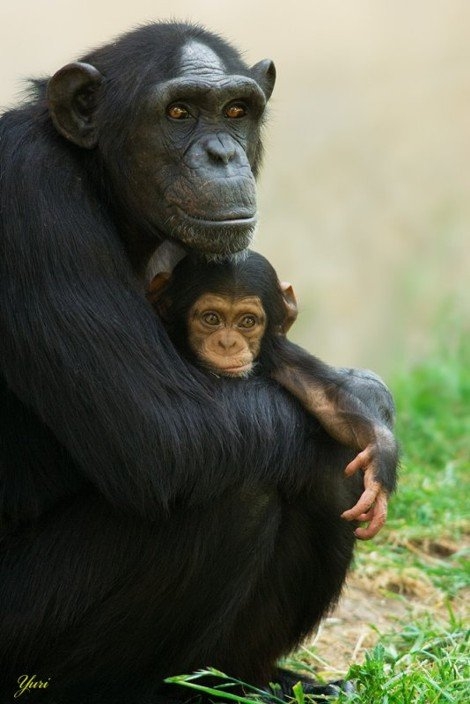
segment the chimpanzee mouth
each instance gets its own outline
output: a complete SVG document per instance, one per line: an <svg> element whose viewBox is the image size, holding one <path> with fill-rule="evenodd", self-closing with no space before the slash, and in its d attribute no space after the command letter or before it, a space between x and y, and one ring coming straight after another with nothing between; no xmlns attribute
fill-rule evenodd
<svg viewBox="0 0 470 704"><path fill-rule="evenodd" d="M254 226L257 221L257 212L255 211L242 210L236 213L231 214L226 214L225 216L210 218L191 215L177 206L176 209L181 218L197 226L201 226L205 228L218 228L226 226L231 228L241 226L245 228Z"/></svg>
<svg viewBox="0 0 470 704"><path fill-rule="evenodd" d="M257 214L250 211L245 213L239 212L223 219L205 219L191 216L177 206L166 223L166 231L172 239L212 260L221 257L226 257L245 250L250 244L257 224Z"/></svg>

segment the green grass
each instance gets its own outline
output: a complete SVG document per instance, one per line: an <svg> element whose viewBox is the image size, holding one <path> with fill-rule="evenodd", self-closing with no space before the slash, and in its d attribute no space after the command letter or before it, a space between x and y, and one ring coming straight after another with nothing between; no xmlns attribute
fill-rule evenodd
<svg viewBox="0 0 470 704"><path fill-rule="evenodd" d="M353 666L347 676L357 682L358 694L347 699L339 697L338 701L390 704L468 704L470 700L470 632L468 626L468 609L461 620L454 617L450 604L470 586L470 336L446 336L446 347L438 354L397 379L393 389L397 404L397 432L402 448L402 467L399 491L391 503L388 526L375 541L359 545L356 570L370 569L370 557L373 552L373 571L386 571L399 576L410 572L438 590L450 606L447 621L431 609L431 615L404 623L392 633L382 634L378 645L367 654L363 664Z"/></svg>
<svg viewBox="0 0 470 704"><path fill-rule="evenodd" d="M373 550L375 569L419 570L438 588L451 598L470 583L469 537L470 533L470 337L460 337L433 359L424 362L408 373L400 376L393 386L397 407L397 433L402 449L402 464L399 491L391 502L387 528L373 541L359 546L356 563L358 567L365 567ZM429 549L420 550L423 545Z"/></svg>
<svg viewBox="0 0 470 704"><path fill-rule="evenodd" d="M409 374L401 376L394 386L398 410L397 433L403 448L403 467L400 491L393 504L391 517L395 526L406 530L407 526L420 533L428 535L442 535L442 529L458 538L460 528L469 524L468 490L470 486L470 342L468 337L444 352L438 357L419 366Z"/></svg>
<svg viewBox="0 0 470 704"><path fill-rule="evenodd" d="M425 621L409 624L398 634L384 636L379 644L366 655L364 663L350 668L349 677L355 681L357 692L352 696L340 696L336 702L391 704L440 704L446 702L456 704L468 704L470 691L470 680L469 649L470 631L452 619L449 628L436 627L430 618Z"/></svg>

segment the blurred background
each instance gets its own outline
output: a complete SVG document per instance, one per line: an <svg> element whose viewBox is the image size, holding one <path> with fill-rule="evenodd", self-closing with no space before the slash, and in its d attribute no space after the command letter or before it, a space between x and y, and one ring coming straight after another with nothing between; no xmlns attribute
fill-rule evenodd
<svg viewBox="0 0 470 704"><path fill-rule="evenodd" d="M136 0L122 4L112 0L2 0L0 15L0 106L4 109L19 100L28 76L48 75L86 51L139 24L167 18L198 21L229 39L242 49L249 64L266 57L274 59L279 73L265 136L266 154L260 185L260 222L255 247L273 262L281 278L295 283L302 312L290 336L327 361L341 365L368 366L386 376L432 354L437 344L452 345L462 330L468 331L470 308L470 6L467 0L353 0L290 0L281 4L251 0Z"/></svg>

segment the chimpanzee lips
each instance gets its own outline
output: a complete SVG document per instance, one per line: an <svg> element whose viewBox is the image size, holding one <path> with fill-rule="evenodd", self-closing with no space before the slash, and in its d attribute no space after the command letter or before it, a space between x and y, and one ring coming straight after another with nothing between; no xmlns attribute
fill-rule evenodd
<svg viewBox="0 0 470 704"><path fill-rule="evenodd" d="M239 225L243 227L252 226L257 223L257 215L256 211L242 209L234 213L229 213L223 214L210 218L191 215L186 212L178 206L176 208L179 216L183 219L191 223L208 228L214 227L219 228L225 225L231 227Z"/></svg>
<svg viewBox="0 0 470 704"><path fill-rule="evenodd" d="M194 250L206 256L214 257L230 255L244 250L249 246L257 223L257 213L251 209L240 209L235 212L226 212L218 215L217 219L190 215L175 205L173 212L166 225L166 231L171 238Z"/></svg>

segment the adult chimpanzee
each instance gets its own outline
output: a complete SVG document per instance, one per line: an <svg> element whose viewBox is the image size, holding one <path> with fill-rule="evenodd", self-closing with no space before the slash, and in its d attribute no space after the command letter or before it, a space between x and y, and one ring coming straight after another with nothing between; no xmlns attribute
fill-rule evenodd
<svg viewBox="0 0 470 704"><path fill-rule="evenodd" d="M342 374L288 340L284 335L296 310L296 301L291 285L280 283L275 271L264 256L247 250L245 255L218 263L201 259L200 255L188 255L176 267L172 273L162 272L153 279L149 288L148 297L165 323L171 339L182 353L192 361L215 375L232 378L246 378L254 373L272 377L291 392L335 439L359 452L346 468L346 474L350 475L360 469L364 470L366 488L356 505L342 516L365 521L373 517L367 513L370 506L378 507L368 528L357 528L356 536L369 539L379 531L386 517L387 491L382 487L389 485L395 474L398 460L398 448L392 432L383 422L371 416L366 406L344 388Z"/></svg>
<svg viewBox="0 0 470 704"><path fill-rule="evenodd" d="M275 78L273 64L267 60L249 68L230 45L199 28L182 23L145 26L61 69L48 81L35 81L35 98L0 121L1 438L0 701L10 702L23 674L49 684L33 694L55 703L153 703L168 696L161 689L162 678L209 664L262 685L275 676L275 660L295 646L311 630L339 594L354 548L353 528L339 516L362 488L342 473L350 452L331 439L294 399L272 380L214 380L179 357L145 296L143 272L159 244L169 239L213 257L240 251L248 245L256 220L255 183L261 155L260 127ZM363 399L373 414L391 413L388 391L372 378L344 371L344 385Z"/></svg>

